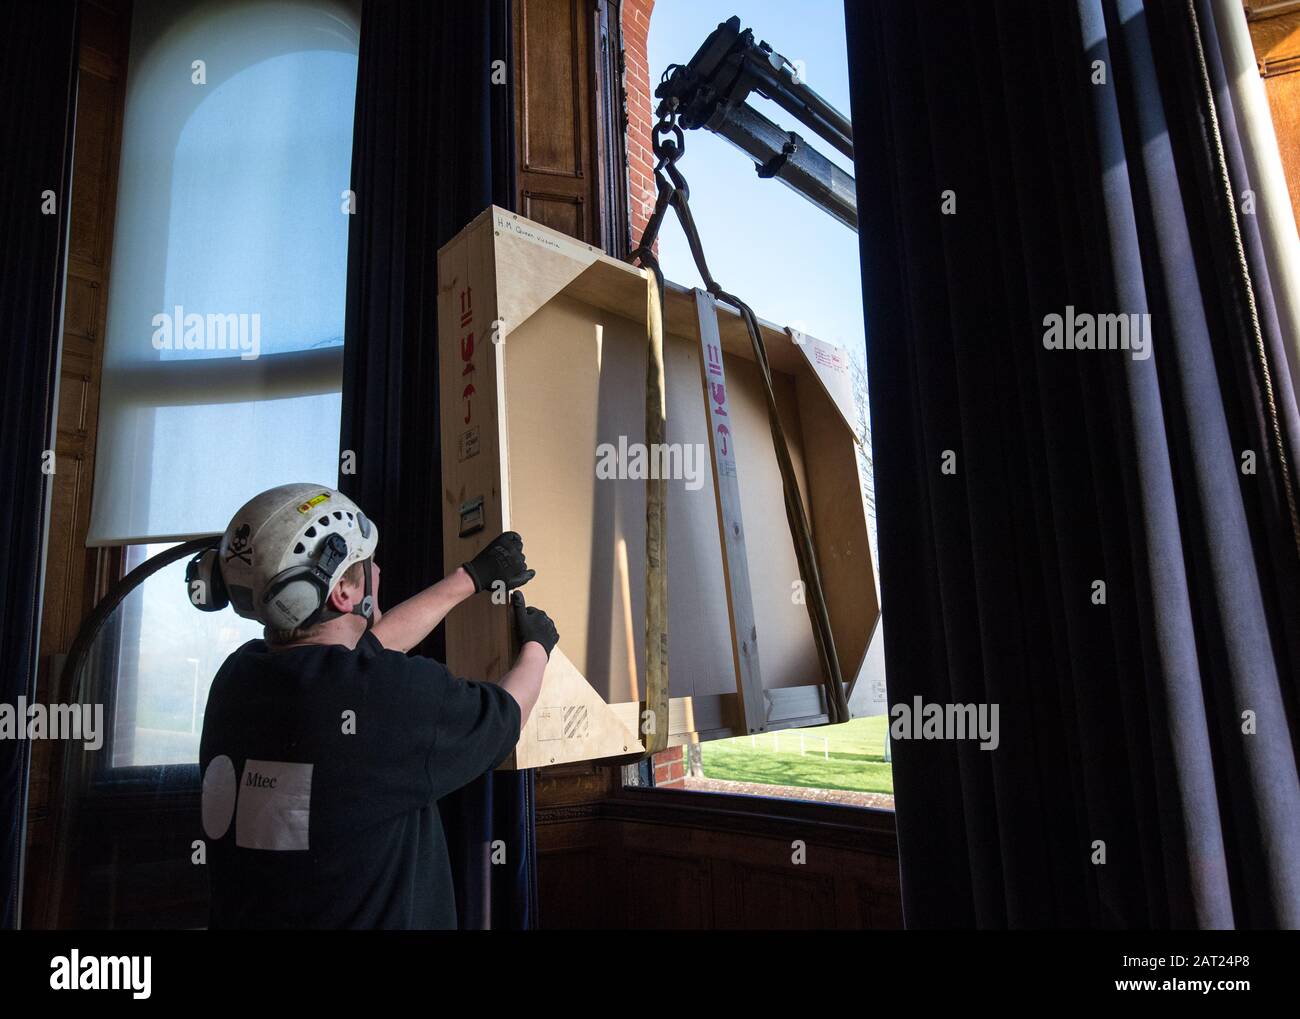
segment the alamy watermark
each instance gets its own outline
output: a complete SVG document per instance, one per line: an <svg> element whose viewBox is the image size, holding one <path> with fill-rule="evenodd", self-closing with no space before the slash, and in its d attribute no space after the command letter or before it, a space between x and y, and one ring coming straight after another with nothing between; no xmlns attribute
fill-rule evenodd
<svg viewBox="0 0 1300 1019"><path fill-rule="evenodd" d="M238 350L242 360L254 360L260 355L261 313L186 313L182 305L175 305L171 312L161 312L153 316L151 324L154 328L151 341L155 350Z"/></svg>
<svg viewBox="0 0 1300 1019"><path fill-rule="evenodd" d="M54 704L28 703L25 696L18 696L16 704L0 703L0 740L78 740L84 742L87 750L95 751L102 747L104 736L104 709L102 704Z"/></svg>
<svg viewBox="0 0 1300 1019"><path fill-rule="evenodd" d="M139 1000L148 999L151 994L151 956L113 956L83 955L75 948L67 955L55 955L50 962L51 973L49 983L52 990L95 990L130 991L133 998Z"/></svg>
<svg viewBox="0 0 1300 1019"><path fill-rule="evenodd" d="M998 704L924 703L920 696L915 696L911 704L901 702L890 707L890 735L893 740L980 740L980 750L995 750L1000 743Z"/></svg>
<svg viewBox="0 0 1300 1019"><path fill-rule="evenodd" d="M1076 311L1073 305L1066 305L1065 314L1050 313L1043 318L1043 346L1049 350L1124 350L1130 352L1133 360L1147 360L1151 353L1151 317L1149 313L1096 314Z"/></svg>
<svg viewBox="0 0 1300 1019"><path fill-rule="evenodd" d="M595 471L597 479L644 480L652 479L683 480L687 490L696 491L704 486L707 469L707 451L704 443L667 443L647 445L643 443L629 442L626 436L619 436L618 443L602 443L597 446Z"/></svg>

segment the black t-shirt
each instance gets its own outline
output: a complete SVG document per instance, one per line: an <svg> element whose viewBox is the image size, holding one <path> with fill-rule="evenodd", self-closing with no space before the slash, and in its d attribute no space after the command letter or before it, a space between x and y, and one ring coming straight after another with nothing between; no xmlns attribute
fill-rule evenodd
<svg viewBox="0 0 1300 1019"><path fill-rule="evenodd" d="M213 681L204 718L200 755L213 928L455 928L456 916L450 868L436 800L499 764L514 749L521 728L518 703L498 685L458 680L438 661L387 650L367 631L353 651L339 645L305 645L272 652L262 640L251 641L230 655Z"/></svg>

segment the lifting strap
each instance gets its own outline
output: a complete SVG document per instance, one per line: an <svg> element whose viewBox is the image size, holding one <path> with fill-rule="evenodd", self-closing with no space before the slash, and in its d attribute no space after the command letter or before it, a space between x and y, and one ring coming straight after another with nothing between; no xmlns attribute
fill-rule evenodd
<svg viewBox="0 0 1300 1019"><path fill-rule="evenodd" d="M684 152L684 136L674 110L668 110L654 127L652 143L656 157L656 204L638 245L629 257L651 271L650 299L648 308L647 443L663 439L651 439L651 421L656 416L658 435L663 435L663 330L664 278L653 249L663 219L670 205L676 214L707 290L715 299L736 308L746 326L762 381L775 453L782 480L784 502L821 669L829 724L847 721L850 716L808 518L792 464L787 437L778 410L770 365L758 320L751 308L732 294L725 292L710 273L689 205L689 186L675 164ZM664 721L659 732L647 732L644 712L643 731L647 756L667 746L666 716L668 701L666 610L667 575L663 525L665 480L651 481L647 502L647 654L646 711L665 713L649 715L652 722ZM652 605L664 613L652 616ZM652 665L651 648L658 654Z"/></svg>
<svg viewBox="0 0 1300 1019"><path fill-rule="evenodd" d="M653 471L647 480L646 515L646 698L640 713L640 732L648 756L666 749L669 735L669 713L667 569L667 479L662 471ZM649 451L661 449L666 441L666 403L663 352L662 277L657 270L647 278L647 369L645 395L645 440Z"/></svg>

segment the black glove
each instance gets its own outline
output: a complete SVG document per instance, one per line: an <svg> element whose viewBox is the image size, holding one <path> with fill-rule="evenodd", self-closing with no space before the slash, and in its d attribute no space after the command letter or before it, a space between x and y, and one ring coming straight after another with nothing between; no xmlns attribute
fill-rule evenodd
<svg viewBox="0 0 1300 1019"><path fill-rule="evenodd" d="M516 590L511 597L514 613L516 628L521 648L528 641L535 641L542 645L549 659L552 651L558 641L558 633L553 622L545 612L535 607L526 607L522 593Z"/></svg>
<svg viewBox="0 0 1300 1019"><path fill-rule="evenodd" d="M522 539L518 533L511 531L498 536L470 561L462 565L474 582L476 592L488 590L497 582L502 582L509 591L528 582L536 573L528 569L522 549Z"/></svg>

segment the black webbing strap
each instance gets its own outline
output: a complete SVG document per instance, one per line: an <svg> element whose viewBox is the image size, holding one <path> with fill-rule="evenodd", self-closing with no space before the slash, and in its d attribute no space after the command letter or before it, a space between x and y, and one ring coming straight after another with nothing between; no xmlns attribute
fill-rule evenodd
<svg viewBox="0 0 1300 1019"><path fill-rule="evenodd" d="M787 438L779 415L771 371L764 340L754 312L747 304L721 288L708 269L700 238L689 207L689 186L675 164L684 152L684 136L673 111L662 116L653 131L652 146L658 161L655 168L657 202L637 247L629 257L654 272L661 322L665 281L652 249L669 206L677 215L698 270L713 298L736 308L746 325L762 380L775 453L781 475L787 519L789 523L822 672L829 723L846 722L850 715L808 519L791 460Z"/></svg>

